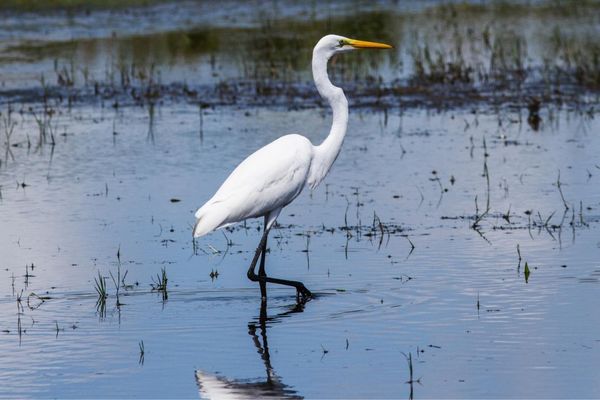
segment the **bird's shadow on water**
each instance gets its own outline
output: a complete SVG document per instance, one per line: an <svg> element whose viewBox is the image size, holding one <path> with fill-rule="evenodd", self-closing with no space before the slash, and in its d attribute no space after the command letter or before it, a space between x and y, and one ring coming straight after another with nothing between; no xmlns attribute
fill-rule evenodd
<svg viewBox="0 0 600 400"><path fill-rule="evenodd" d="M264 380L234 380L227 377L198 370L194 372L201 399L208 399L230 398L235 399L255 399L268 397L272 398L301 399L304 398L297 394L295 390L283 383L281 377L277 375L271 363L267 333L267 329L270 324L277 323L283 319L304 311L305 302L298 302L290 307L285 311L272 316L267 316L267 302L262 302L259 316L248 323L248 332L265 368L266 376Z"/></svg>

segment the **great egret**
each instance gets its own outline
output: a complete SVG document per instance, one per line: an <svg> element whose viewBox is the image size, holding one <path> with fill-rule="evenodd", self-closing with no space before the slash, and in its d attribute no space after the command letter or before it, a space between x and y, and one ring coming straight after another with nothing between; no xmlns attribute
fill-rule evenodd
<svg viewBox="0 0 600 400"><path fill-rule="evenodd" d="M254 152L236 167L210 200L197 210L193 236L199 237L215 230L249 218L264 217L264 228L262 237L247 273L249 280L259 281L263 303L266 299L266 282L294 286L297 290L297 296L307 299L312 295L302 282L268 277L265 271L265 257L268 234L282 209L293 201L307 185L312 190L324 179L339 154L347 130L348 114L348 103L342 89L333 85L329 79L327 72L327 62L333 55L359 49L388 49L393 47L385 44L351 39L336 35L327 35L320 39L313 50L312 63L313 78L318 91L323 98L328 101L333 111L333 120L329 136L319 145L315 146L306 137L296 134L285 135ZM255 269L259 256L262 256L258 276Z"/></svg>

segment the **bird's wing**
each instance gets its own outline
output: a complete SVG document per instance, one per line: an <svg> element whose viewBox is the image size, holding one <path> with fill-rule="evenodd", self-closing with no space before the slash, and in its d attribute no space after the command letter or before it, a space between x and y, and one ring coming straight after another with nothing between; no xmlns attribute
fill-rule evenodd
<svg viewBox="0 0 600 400"><path fill-rule="evenodd" d="M228 224L264 215L270 211L283 207L288 204L299 195L305 184L312 158L313 147L309 140L299 135L286 135L274 141L253 153L235 168L212 198L196 212L196 216L199 220L195 231L198 236Z"/></svg>

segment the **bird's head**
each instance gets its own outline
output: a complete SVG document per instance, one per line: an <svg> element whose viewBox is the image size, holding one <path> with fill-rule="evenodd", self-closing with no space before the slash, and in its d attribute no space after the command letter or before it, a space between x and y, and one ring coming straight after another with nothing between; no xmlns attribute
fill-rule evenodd
<svg viewBox="0 0 600 400"><path fill-rule="evenodd" d="M324 53L328 59L335 54L356 50L365 49L387 49L394 48L390 45L381 43L352 39L337 35L330 34L321 38L315 47L314 52Z"/></svg>

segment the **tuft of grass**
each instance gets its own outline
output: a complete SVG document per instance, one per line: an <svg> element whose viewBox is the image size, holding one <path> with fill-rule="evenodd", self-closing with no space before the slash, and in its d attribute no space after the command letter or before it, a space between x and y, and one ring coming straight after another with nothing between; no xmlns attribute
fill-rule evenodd
<svg viewBox="0 0 600 400"><path fill-rule="evenodd" d="M168 280L165 268L163 267L160 274L157 274L156 279L152 278L153 282L152 286L153 290L159 291L168 289L167 288L167 286Z"/></svg>
<svg viewBox="0 0 600 400"><path fill-rule="evenodd" d="M156 275L156 278L153 277L151 287L152 287L152 291L159 292L162 294L163 301L168 299L168 295L167 288L168 280L165 268L164 267L161 269L161 273Z"/></svg>
<svg viewBox="0 0 600 400"><path fill-rule="evenodd" d="M98 277L94 279L95 285L95 289L97 293L98 297L96 304L96 308L100 318L104 318L106 315L106 300L108 296L107 291L105 279L98 270Z"/></svg>
<svg viewBox="0 0 600 400"><path fill-rule="evenodd" d="M5 136L5 143L4 141L5 149L5 159L8 160L9 156L14 161L15 158L11 149L11 137L17 124L14 120L12 116L13 110L9 102L7 106L7 110L4 115L0 112L1 121ZM0 197L1 200L1 194Z"/></svg>
<svg viewBox="0 0 600 400"><path fill-rule="evenodd" d="M98 277L94 278L95 284L95 289L98 295L99 300L105 300L107 297L107 291L105 279L98 270Z"/></svg>

